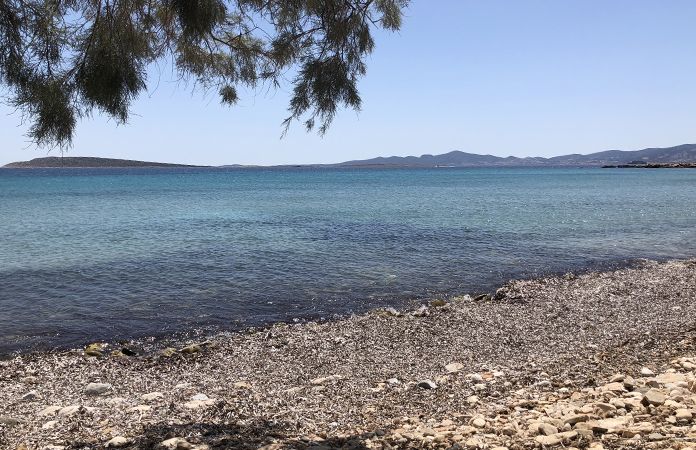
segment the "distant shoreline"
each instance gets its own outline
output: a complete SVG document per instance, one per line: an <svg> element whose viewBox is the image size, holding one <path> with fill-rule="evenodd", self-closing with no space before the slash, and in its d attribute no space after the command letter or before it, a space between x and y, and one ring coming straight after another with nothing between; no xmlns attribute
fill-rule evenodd
<svg viewBox="0 0 696 450"><path fill-rule="evenodd" d="M200 167L209 167L207 166L189 165L151 162L132 160L92 157L46 157L42 158L37 158L27 161L14 162L0 167L4 169L36 169L59 168L135 168L140 167L144 168L151 167L189 168Z"/></svg>
<svg viewBox="0 0 696 450"><path fill-rule="evenodd" d="M603 168L696 168L696 163L652 163L648 164L611 165L607 165L601 167Z"/></svg>

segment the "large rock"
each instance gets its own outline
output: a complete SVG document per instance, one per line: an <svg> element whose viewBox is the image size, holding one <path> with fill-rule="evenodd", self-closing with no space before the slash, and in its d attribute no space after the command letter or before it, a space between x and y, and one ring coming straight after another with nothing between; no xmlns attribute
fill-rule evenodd
<svg viewBox="0 0 696 450"><path fill-rule="evenodd" d="M112 388L111 384L103 383L89 383L85 389L85 394L95 396L100 395L106 392Z"/></svg>
<svg viewBox="0 0 696 450"><path fill-rule="evenodd" d="M642 403L646 406L651 405L655 406L659 406L665 403L666 399L665 395L657 389L652 388L643 396Z"/></svg>

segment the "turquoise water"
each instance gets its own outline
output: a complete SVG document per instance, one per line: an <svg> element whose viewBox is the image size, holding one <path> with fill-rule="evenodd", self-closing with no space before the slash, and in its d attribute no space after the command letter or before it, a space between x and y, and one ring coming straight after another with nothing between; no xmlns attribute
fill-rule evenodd
<svg viewBox="0 0 696 450"><path fill-rule="evenodd" d="M0 353L57 347L71 347L98 340L121 340L171 335L196 329L237 330L270 322L326 318L445 295L490 292L509 279L576 270L609 268L639 258L693 257L696 253L696 170L598 169L304 168L236 169L70 169L0 170Z"/></svg>

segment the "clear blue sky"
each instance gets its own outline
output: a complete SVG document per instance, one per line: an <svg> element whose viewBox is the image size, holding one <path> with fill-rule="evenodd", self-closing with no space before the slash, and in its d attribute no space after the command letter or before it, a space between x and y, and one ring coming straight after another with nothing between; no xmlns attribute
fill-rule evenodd
<svg viewBox="0 0 696 450"><path fill-rule="evenodd" d="M439 154L455 150L501 156L551 156L617 149L628 150L696 143L696 34L692 25L696 15L695 0L594 0L572 1L544 0L414 0L399 34L377 34L377 49L369 61L368 73L360 85L365 107L360 114L344 110L324 138L305 133L300 123L294 124L288 137L280 141L281 123L286 116L288 92L270 94L246 92L239 106L229 109L219 106L219 99L178 88L166 77L149 81L150 94L135 102L130 125L119 127L101 117L81 122L70 156L94 156L195 164L277 164L330 163L381 156ZM19 116L5 106L0 106L0 164L44 156L47 151L28 145Z"/></svg>

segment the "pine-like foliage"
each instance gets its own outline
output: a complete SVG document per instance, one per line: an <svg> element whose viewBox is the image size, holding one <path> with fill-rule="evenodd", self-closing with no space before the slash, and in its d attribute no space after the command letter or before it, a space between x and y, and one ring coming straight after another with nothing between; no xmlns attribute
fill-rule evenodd
<svg viewBox="0 0 696 450"><path fill-rule="evenodd" d="M127 123L131 104L147 86L148 68L154 63L171 62L176 69L178 78L206 91L218 91L222 104L233 105L238 101L238 87L281 86L287 73L297 73L289 82L294 86L285 131L294 120L304 120L305 128L324 134L340 107L360 109L361 102L356 82L366 73L365 59L375 47L372 31L377 28L395 31L400 29L403 11L411 0L4 0L0 0L0 79L8 103L19 110L30 125L29 136L36 144L44 146L69 146L80 118L96 113L106 114L120 124Z"/></svg>

